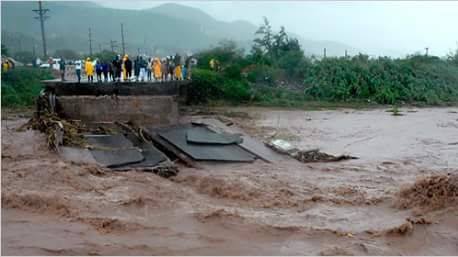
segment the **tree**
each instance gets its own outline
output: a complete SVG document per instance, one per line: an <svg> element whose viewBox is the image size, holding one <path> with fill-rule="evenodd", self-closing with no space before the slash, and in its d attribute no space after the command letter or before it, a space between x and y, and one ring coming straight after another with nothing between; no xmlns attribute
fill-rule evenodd
<svg viewBox="0 0 458 257"><path fill-rule="evenodd" d="M272 54L274 58L278 58L280 54L280 51L283 50L284 46L287 44L288 40L288 35L286 34L284 26L281 26L280 32L274 35L273 38Z"/></svg>
<svg viewBox="0 0 458 257"><path fill-rule="evenodd" d="M262 35L259 37L254 39L254 43L251 52L251 57L253 60L262 61L257 63L264 64L269 63L274 63L280 58L285 55L291 55L287 53L290 51L297 51L303 54L298 40L294 38L290 38L285 30L284 26L281 26L280 31L276 34L272 32L271 26L267 18L264 16L264 24L256 31L255 35ZM272 61L268 61L269 58Z"/></svg>
<svg viewBox="0 0 458 257"><path fill-rule="evenodd" d="M59 49L55 51L54 56L57 58L61 58L73 60L78 59L80 58L79 54L74 51L70 49Z"/></svg>
<svg viewBox="0 0 458 257"><path fill-rule="evenodd" d="M3 56L7 56L9 54L8 51L8 50L4 44L1 44L1 55Z"/></svg>
<svg viewBox="0 0 458 257"><path fill-rule="evenodd" d="M274 73L279 74L286 74L288 78L297 79L303 79L305 74L305 69L308 65L308 61L305 57L298 40L295 38L290 38L282 25L278 33L274 33L268 20L264 16L264 24L255 32L259 37L255 38L249 59L256 64L272 66L270 67L278 70Z"/></svg>
<svg viewBox="0 0 458 257"><path fill-rule="evenodd" d="M253 47L259 51L259 50L265 54L271 53L273 43L273 39L272 30L270 23L266 17L263 17L264 24L260 26L258 30L255 33L255 35L261 35L261 37L255 38L254 41Z"/></svg>
<svg viewBox="0 0 458 257"><path fill-rule="evenodd" d="M447 60L451 63L458 66L458 42L457 44L457 48L454 52L452 51L451 50L447 57Z"/></svg>
<svg viewBox="0 0 458 257"><path fill-rule="evenodd" d="M260 47L256 46L253 46L250 54L247 58L251 63L265 65L270 65L270 61L263 52L263 51Z"/></svg>

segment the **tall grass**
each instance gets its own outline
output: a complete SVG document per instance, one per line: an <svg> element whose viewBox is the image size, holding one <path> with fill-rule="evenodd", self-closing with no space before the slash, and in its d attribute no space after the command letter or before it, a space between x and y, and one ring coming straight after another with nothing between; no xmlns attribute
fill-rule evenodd
<svg viewBox="0 0 458 257"><path fill-rule="evenodd" d="M328 58L314 63L307 71L305 82L305 94L317 99L323 99L335 101L349 101L357 99L365 99L384 104L407 103L422 102L431 105L458 101L458 67L446 61L436 57L418 56L411 56L404 59L392 59L388 58L368 59L364 54L351 58Z"/></svg>

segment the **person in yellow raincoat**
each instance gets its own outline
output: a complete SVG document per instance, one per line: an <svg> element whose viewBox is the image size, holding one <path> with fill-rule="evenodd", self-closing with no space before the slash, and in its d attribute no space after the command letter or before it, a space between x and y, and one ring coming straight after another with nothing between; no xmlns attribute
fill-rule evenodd
<svg viewBox="0 0 458 257"><path fill-rule="evenodd" d="M153 69L154 77L156 81L160 81L162 76L161 62L160 61L158 58L155 58L153 62Z"/></svg>
<svg viewBox="0 0 458 257"><path fill-rule="evenodd" d="M126 69L125 67L125 63L127 59L127 54L123 57L122 61L122 65L121 66L123 81L126 81L127 75Z"/></svg>
<svg viewBox="0 0 458 257"><path fill-rule="evenodd" d="M9 70L10 66L8 62L8 60L4 59L6 60L2 60L2 70L3 72L7 72Z"/></svg>
<svg viewBox="0 0 458 257"><path fill-rule="evenodd" d="M88 78L88 82L92 83L93 82L94 66L90 58L89 57L86 59L85 66L85 71Z"/></svg>
<svg viewBox="0 0 458 257"><path fill-rule="evenodd" d="M178 80L182 80L182 72L181 65L179 64L177 64L175 68L175 78Z"/></svg>

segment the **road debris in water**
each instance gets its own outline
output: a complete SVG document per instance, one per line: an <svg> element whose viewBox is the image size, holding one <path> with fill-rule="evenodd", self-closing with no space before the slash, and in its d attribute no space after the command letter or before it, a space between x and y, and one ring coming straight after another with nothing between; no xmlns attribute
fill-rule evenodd
<svg viewBox="0 0 458 257"><path fill-rule="evenodd" d="M280 139L273 139L265 144L270 147L276 151L281 153L286 154L296 159L301 162L305 163L314 162L333 162L352 159L358 159L358 157L347 155L342 155L336 156L329 154L321 152L317 149L307 150L300 150L296 148L290 143L284 140Z"/></svg>
<svg viewBox="0 0 458 257"><path fill-rule="evenodd" d="M286 141L281 139L275 139L266 143L266 145L279 152L285 154L291 154L298 151L298 149L293 146L293 145Z"/></svg>

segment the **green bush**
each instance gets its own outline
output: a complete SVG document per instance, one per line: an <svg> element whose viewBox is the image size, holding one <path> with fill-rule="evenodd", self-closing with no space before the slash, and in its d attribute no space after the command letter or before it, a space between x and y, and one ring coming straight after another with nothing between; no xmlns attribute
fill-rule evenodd
<svg viewBox="0 0 458 257"><path fill-rule="evenodd" d="M275 81L277 80L277 76L279 73L276 69L266 65L255 65L253 69L247 74L247 80L251 83L253 83L259 85L275 86Z"/></svg>
<svg viewBox="0 0 458 257"><path fill-rule="evenodd" d="M250 91L247 84L239 80L232 80L226 77L221 73L208 70L198 69L193 69L193 81L187 92L189 101L187 102L194 104L207 103L212 100L225 100L234 103L238 103L248 101L250 98Z"/></svg>
<svg viewBox="0 0 458 257"><path fill-rule="evenodd" d="M15 107L30 106L34 105L36 98L43 87L41 80L49 79L53 78L49 70L44 70L36 68L16 68L6 72L2 72L1 99L1 103L2 107Z"/></svg>

